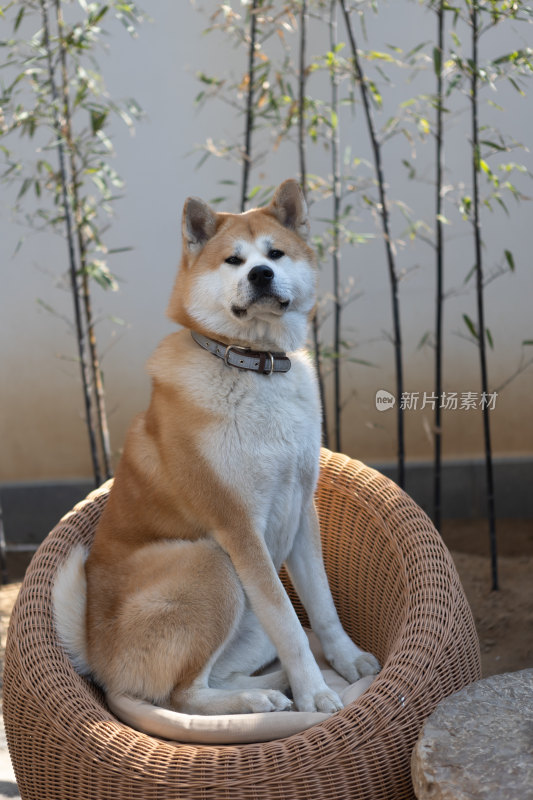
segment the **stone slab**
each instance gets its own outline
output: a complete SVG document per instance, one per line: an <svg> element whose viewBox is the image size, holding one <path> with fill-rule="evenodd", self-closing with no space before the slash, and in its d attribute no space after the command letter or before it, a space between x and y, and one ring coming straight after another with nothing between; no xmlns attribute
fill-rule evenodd
<svg viewBox="0 0 533 800"><path fill-rule="evenodd" d="M533 800L533 668L494 676L474 683L442 701L424 725L412 756L412 777L414 790L418 800L522 800Z"/></svg>

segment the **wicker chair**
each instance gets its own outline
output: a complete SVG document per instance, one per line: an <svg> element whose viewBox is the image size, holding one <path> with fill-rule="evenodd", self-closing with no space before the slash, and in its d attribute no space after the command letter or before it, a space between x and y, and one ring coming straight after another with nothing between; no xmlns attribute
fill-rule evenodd
<svg viewBox="0 0 533 800"><path fill-rule="evenodd" d="M366 694L326 721L290 738L262 744L214 746L183 745L154 738L127 727L111 715L98 688L76 674L58 642L52 619L50 591L58 566L76 542L89 543L109 492L109 483L97 490L62 519L41 546L27 572L10 624L5 667L4 712L9 749L23 800L213 799L334 800L338 798L384 800L413 797L410 776L410 754L424 721L441 699L480 677L479 645L471 613L449 554L423 511L391 481L360 463L324 450L317 498L322 527L325 564L343 626L360 645L376 653L384 667ZM306 618L295 600L301 619Z"/></svg>

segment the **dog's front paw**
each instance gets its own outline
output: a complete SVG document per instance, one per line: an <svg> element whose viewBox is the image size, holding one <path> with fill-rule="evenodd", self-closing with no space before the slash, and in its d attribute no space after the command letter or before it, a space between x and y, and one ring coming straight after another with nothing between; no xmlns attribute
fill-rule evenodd
<svg viewBox="0 0 533 800"><path fill-rule="evenodd" d="M381 668L379 663L373 654L361 650L349 640L338 644L338 646L331 648L326 653L326 658L336 671L350 683L354 683L361 678L366 676L378 674Z"/></svg>
<svg viewBox="0 0 533 800"><path fill-rule="evenodd" d="M375 656L368 652L364 652L356 659L355 666L360 677L363 677L371 675L375 675L379 673L381 669L380 664Z"/></svg>
<svg viewBox="0 0 533 800"><path fill-rule="evenodd" d="M308 692L298 693L295 697L295 703L298 711L309 711L314 712L316 711L329 714L335 713L343 708L343 704L338 694L331 689L327 688L322 690L314 692Z"/></svg>

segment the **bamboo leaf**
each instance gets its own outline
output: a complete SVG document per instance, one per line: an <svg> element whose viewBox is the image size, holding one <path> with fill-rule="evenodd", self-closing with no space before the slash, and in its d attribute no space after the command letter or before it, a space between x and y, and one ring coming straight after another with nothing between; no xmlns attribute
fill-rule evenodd
<svg viewBox="0 0 533 800"><path fill-rule="evenodd" d="M509 250L505 250L504 253L508 264L511 271L514 272L515 270L515 264L513 255Z"/></svg>
<svg viewBox="0 0 533 800"><path fill-rule="evenodd" d="M381 109L382 103L382 97L375 83L371 80L367 80L368 85L371 92L372 99L377 107Z"/></svg>
<svg viewBox="0 0 533 800"><path fill-rule="evenodd" d="M419 125L422 131L425 135L429 134L430 130L430 125L427 119L426 119L422 117L419 121Z"/></svg>
<svg viewBox="0 0 533 800"><path fill-rule="evenodd" d="M92 109L90 113L91 128L93 135L94 135L101 131L105 124L108 114L108 110Z"/></svg>
<svg viewBox="0 0 533 800"><path fill-rule="evenodd" d="M421 338L417 346L417 350L419 350L423 348L430 341L431 333L430 331L426 331L422 337Z"/></svg>
<svg viewBox="0 0 533 800"><path fill-rule="evenodd" d="M107 251L108 255L116 254L120 253L129 252L135 249L131 246L126 246L124 247L112 248Z"/></svg>
<svg viewBox="0 0 533 800"><path fill-rule="evenodd" d="M480 143L493 148L496 150L501 151L507 152L508 148L492 141L486 140L481 140L481 142Z"/></svg>
<svg viewBox="0 0 533 800"><path fill-rule="evenodd" d="M486 330L486 334L487 340L491 349L494 350L494 345L493 338L491 332L487 327Z"/></svg>
<svg viewBox="0 0 533 800"><path fill-rule="evenodd" d="M408 171L408 178L411 180L415 178L416 176L416 171L412 164L407 160L403 158L402 163L404 166Z"/></svg>
<svg viewBox="0 0 533 800"><path fill-rule="evenodd" d="M103 17L107 12L109 10L109 6L106 5L101 8L95 13L89 15L88 24L91 26L95 26Z"/></svg>
<svg viewBox="0 0 533 800"><path fill-rule="evenodd" d="M24 17L26 9L25 6L22 6L18 13L16 18L15 21L13 30L16 32L20 26Z"/></svg>
<svg viewBox="0 0 533 800"><path fill-rule="evenodd" d="M533 340L523 340L522 343L523 346L533 346Z"/></svg>
<svg viewBox="0 0 533 800"><path fill-rule="evenodd" d="M474 264L472 268L469 271L463 282L464 285L468 283L474 274L476 270L476 265Z"/></svg>
<svg viewBox="0 0 533 800"><path fill-rule="evenodd" d="M495 199L498 204L502 207L507 216L511 216L510 215L509 211L506 205L502 199L499 195L496 195Z"/></svg>
<svg viewBox="0 0 533 800"><path fill-rule="evenodd" d="M512 77L508 76L508 79L511 84L520 95L525 96L525 92L522 90L518 84Z"/></svg>
<svg viewBox="0 0 533 800"><path fill-rule="evenodd" d="M462 76L461 74L457 74L450 82L448 85L446 92L446 97L449 97L451 93L455 88L461 81L462 80Z"/></svg>
<svg viewBox="0 0 533 800"><path fill-rule="evenodd" d="M395 63L395 60L390 54L378 51L370 51L366 54L367 60L380 60L392 63Z"/></svg>
<svg viewBox="0 0 533 800"><path fill-rule="evenodd" d="M480 340L479 339L478 333L474 324L470 317L466 314L463 314L463 319L465 323L465 324L469 331L476 340Z"/></svg>
<svg viewBox="0 0 533 800"><path fill-rule="evenodd" d="M353 363L369 367L375 368L377 365L374 363L365 360L352 357L349 357L345 359L345 360L351 363Z"/></svg>
<svg viewBox="0 0 533 800"><path fill-rule="evenodd" d="M26 193L32 184L34 179L30 178L25 178L23 181L21 188L17 196L17 201L23 197Z"/></svg>
<svg viewBox="0 0 533 800"><path fill-rule="evenodd" d="M472 198L469 196L463 196L459 205L459 209L464 218L467 218L470 214L472 206Z"/></svg>
<svg viewBox="0 0 533 800"><path fill-rule="evenodd" d="M55 309L50 305L40 298L36 298L36 302L38 305L49 313L55 316L59 316L58 315Z"/></svg>
<svg viewBox="0 0 533 800"><path fill-rule="evenodd" d="M114 291L118 290L118 284L110 272L105 261L99 260L95 260L86 265L85 272L98 283L102 288Z"/></svg>

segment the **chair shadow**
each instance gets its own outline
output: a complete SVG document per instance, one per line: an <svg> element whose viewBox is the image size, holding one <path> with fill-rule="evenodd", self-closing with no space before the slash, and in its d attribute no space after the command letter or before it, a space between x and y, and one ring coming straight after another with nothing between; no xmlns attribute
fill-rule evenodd
<svg viewBox="0 0 533 800"><path fill-rule="evenodd" d="M14 781L4 781L0 780L0 800L4 800L4 798L16 799L20 800L20 794L17 786Z"/></svg>

